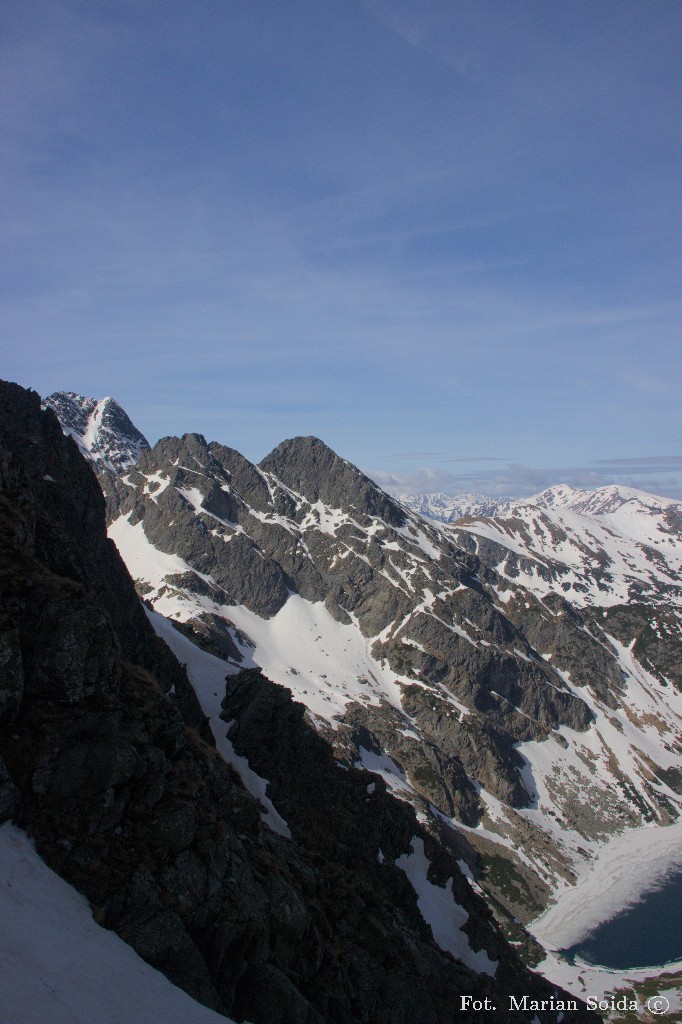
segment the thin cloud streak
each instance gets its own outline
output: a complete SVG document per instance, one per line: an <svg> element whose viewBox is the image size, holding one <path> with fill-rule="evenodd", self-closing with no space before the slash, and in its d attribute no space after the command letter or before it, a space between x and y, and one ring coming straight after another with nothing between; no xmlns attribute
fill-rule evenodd
<svg viewBox="0 0 682 1024"><path fill-rule="evenodd" d="M625 461L622 466L610 464L605 468L596 469L592 466L578 467L555 467L533 468L520 463L510 463L503 471L483 470L469 473L453 474L435 467L423 466L411 473L395 473L384 470L367 470L368 475L383 488L398 497L410 494L429 492L440 492L450 495L472 492L493 496L527 497L555 484L567 484L582 489L590 489L611 484L618 484L682 500L682 480L679 475L682 458L661 463L642 460L634 464Z"/></svg>
<svg viewBox="0 0 682 1024"><path fill-rule="evenodd" d="M651 467L652 469L657 467L666 468L664 467L678 468L682 466L682 456L673 455L669 456L658 456L627 458L607 459L595 460L595 464L602 466L621 467Z"/></svg>
<svg viewBox="0 0 682 1024"><path fill-rule="evenodd" d="M503 457L477 456L449 457L436 452L401 452L397 453L386 454L377 456L380 459L402 459L429 458L436 459L440 462L445 463L463 463L494 462L505 462L509 460Z"/></svg>

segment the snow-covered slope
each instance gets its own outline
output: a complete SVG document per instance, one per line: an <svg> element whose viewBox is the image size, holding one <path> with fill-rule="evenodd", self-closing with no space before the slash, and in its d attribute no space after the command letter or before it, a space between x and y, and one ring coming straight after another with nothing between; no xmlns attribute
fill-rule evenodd
<svg viewBox="0 0 682 1024"><path fill-rule="evenodd" d="M95 924L87 900L46 866L25 834L7 822L0 829L0 1024L139 1024L230 1024L228 1018L201 1005L151 967L114 933Z"/></svg>
<svg viewBox="0 0 682 1024"><path fill-rule="evenodd" d="M594 620L583 618L573 606L552 600L552 578L571 572L575 592L613 603L628 593L599 572L607 549L620 587L626 572L647 583L640 547L612 525L616 516L637 536L655 536L655 514L625 501L597 518L568 508L516 507L517 540L507 520L466 520L453 528L430 523L399 506L317 441L296 438L256 468L232 451L191 435L161 443L128 473L106 484L111 533L142 593L155 609L213 645L231 641L234 667L261 666L270 679L289 688L344 759L378 772L399 798L411 800L434 826L458 829L484 859L501 855L512 863L512 884L484 879L518 916L532 916L593 861L614 833L674 819L681 803L676 781L682 758L676 739L682 725L681 696L642 668L625 644ZM484 543L500 555L499 573L485 568ZM675 584L654 561L657 589ZM661 532L658 542L675 552L674 538ZM508 569L511 556L524 561L516 576Z"/></svg>
<svg viewBox="0 0 682 1024"><path fill-rule="evenodd" d="M511 501L492 518L470 516L451 526L430 522L394 500L316 438L290 439L255 467L235 451L195 435L164 439L124 474L103 480L111 534L147 602L237 668L259 664L273 681L289 688L346 765L360 764L380 775L397 796L416 805L422 821L464 837L474 875L513 916L527 921L585 872L616 835L646 826L663 827L678 818L682 807L682 696L663 674L648 671L611 612L636 595L645 618L652 599L661 624L679 591L679 513L677 504L629 491L579 492L567 487L548 489L534 503Z"/></svg>
<svg viewBox="0 0 682 1024"><path fill-rule="evenodd" d="M570 508L577 512L599 516L614 513L626 506L630 512L659 515L666 510L680 504L673 499L667 498L622 485L609 485L591 489L578 489L565 484L552 486L527 499L517 500L516 504L532 504L550 508Z"/></svg>
<svg viewBox="0 0 682 1024"><path fill-rule="evenodd" d="M74 439L84 456L97 466L118 473L135 463L142 451L149 448L149 444L119 404L113 399L108 397L98 400L70 392L56 392L44 399L43 406L52 410L57 416L65 433Z"/></svg>
<svg viewBox="0 0 682 1024"><path fill-rule="evenodd" d="M465 533L473 537L473 550L500 574L541 596L555 590L579 606L592 605L607 606L635 600L682 607L682 504L627 488L608 487L589 492L558 485L493 516L471 515L450 526L460 541L466 543Z"/></svg>

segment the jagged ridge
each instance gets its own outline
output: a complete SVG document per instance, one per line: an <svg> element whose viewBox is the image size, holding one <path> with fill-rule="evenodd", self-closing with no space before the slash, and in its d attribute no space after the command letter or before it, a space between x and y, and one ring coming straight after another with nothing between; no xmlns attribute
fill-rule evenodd
<svg viewBox="0 0 682 1024"><path fill-rule="evenodd" d="M379 773L391 788L419 808L435 831L466 838L466 858L486 890L518 919L531 918L613 832L647 822L667 823L678 815L677 754L664 737L680 727L670 689L646 674L601 616L566 601L551 585L534 594L522 576L491 568L511 553L501 542L490 561L472 520L447 530L405 510L397 523L374 484L316 439L293 439L255 467L233 450L191 434L180 439L166 438L121 479L104 481L111 531L140 587L157 610L178 619L216 649L227 634L246 666L259 664L303 702L346 766L359 763ZM653 761L648 723L655 715L662 735ZM548 556L542 571L561 580L560 565ZM533 517L559 513L533 508Z"/></svg>

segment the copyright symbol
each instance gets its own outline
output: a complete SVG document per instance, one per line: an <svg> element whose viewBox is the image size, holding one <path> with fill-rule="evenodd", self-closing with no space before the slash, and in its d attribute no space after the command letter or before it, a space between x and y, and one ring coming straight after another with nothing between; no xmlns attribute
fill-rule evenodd
<svg viewBox="0 0 682 1024"><path fill-rule="evenodd" d="M649 998L646 1004L649 1011L654 1014L658 1015L666 1013L670 1007L669 1001L665 996L657 995Z"/></svg>

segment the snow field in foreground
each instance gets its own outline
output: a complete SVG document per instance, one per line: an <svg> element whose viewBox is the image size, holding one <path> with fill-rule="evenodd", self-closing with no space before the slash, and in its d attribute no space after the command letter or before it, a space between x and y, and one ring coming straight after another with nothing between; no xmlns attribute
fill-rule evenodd
<svg viewBox="0 0 682 1024"><path fill-rule="evenodd" d="M8 822L0 828L0 1024L231 1024L227 1018L201 1005L140 958L134 950L113 933L95 924L86 900L44 864L26 835Z"/></svg>

